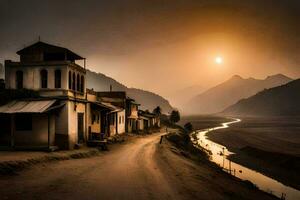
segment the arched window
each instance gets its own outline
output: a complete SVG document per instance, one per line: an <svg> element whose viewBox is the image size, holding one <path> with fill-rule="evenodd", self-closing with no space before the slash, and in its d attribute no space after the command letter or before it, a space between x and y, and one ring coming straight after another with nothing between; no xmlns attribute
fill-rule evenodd
<svg viewBox="0 0 300 200"><path fill-rule="evenodd" d="M17 71L16 74L16 89L22 89L23 87L23 71Z"/></svg>
<svg viewBox="0 0 300 200"><path fill-rule="evenodd" d="M84 86L85 88L84 81L84 76L82 74L81 79L81 88L80 86L81 90L82 94L84 91Z"/></svg>
<svg viewBox="0 0 300 200"><path fill-rule="evenodd" d="M43 71L42 69L40 73L41 77L40 75L41 79L41 88L47 88L48 77L48 73L47 70L43 69Z"/></svg>
<svg viewBox="0 0 300 200"><path fill-rule="evenodd" d="M75 87L76 85L75 84L76 80L74 79L76 79L75 74L75 72L73 72L72 79L72 89L75 90L76 88Z"/></svg>
<svg viewBox="0 0 300 200"><path fill-rule="evenodd" d="M61 70L55 70L55 88L61 88Z"/></svg>
<svg viewBox="0 0 300 200"><path fill-rule="evenodd" d="M68 81L69 89L72 89L72 75L70 70L69 73L69 78L68 76L69 80Z"/></svg>
<svg viewBox="0 0 300 200"><path fill-rule="evenodd" d="M81 91L80 88L80 76L81 75L77 74L77 78L76 79L77 83L76 87L77 91Z"/></svg>

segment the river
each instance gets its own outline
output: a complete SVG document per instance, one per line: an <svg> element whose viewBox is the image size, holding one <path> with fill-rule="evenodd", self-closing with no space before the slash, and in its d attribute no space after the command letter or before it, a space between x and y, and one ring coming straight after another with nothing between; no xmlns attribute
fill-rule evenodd
<svg viewBox="0 0 300 200"><path fill-rule="evenodd" d="M223 168L223 170L243 180L247 180L251 182L257 186L261 190L271 193L276 196L283 199L292 200L300 200L300 191L291 187L285 185L281 183L276 180L264 175L263 174L248 168L245 166L238 164L227 159L228 155L235 153L229 151L226 147L220 144L214 142L208 139L207 133L215 130L228 128L230 124L241 122L241 119L233 119L233 121L224 123L221 125L216 127L203 130L199 130L192 133L197 137L192 137L194 144L199 145L210 152L211 161L217 164Z"/></svg>

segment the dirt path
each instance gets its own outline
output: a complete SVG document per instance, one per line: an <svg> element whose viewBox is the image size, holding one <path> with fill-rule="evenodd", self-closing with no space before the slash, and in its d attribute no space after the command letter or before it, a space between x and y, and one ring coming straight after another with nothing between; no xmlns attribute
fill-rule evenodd
<svg viewBox="0 0 300 200"><path fill-rule="evenodd" d="M15 176L0 177L0 195L1 199L252 199L262 197L265 199L271 198L258 191L253 191L244 186L240 186L238 181L233 180L222 174L218 176L220 172L216 172L208 167L203 167L199 166L185 158L171 152L170 148L167 144L161 145L158 144L161 133L149 136L141 137L108 152L103 155L91 158L65 161L43 165L38 165Z"/></svg>

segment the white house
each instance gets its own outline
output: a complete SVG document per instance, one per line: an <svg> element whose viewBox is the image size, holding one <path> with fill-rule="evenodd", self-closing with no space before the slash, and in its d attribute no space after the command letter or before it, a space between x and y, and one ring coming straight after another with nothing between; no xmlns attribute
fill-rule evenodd
<svg viewBox="0 0 300 200"><path fill-rule="evenodd" d="M0 112L2 115L9 115L10 117L6 119L11 125L8 131L11 139L11 147L23 147L25 143L30 147L45 147L50 148L53 144L64 148L73 148L75 144L84 142L87 137L87 114L87 99L85 86L86 72L85 68L75 63L76 60L83 60L84 58L65 48L52 45L42 42L38 42L17 52L20 57L20 62L15 62L8 60L5 61L5 71L6 89L27 89L39 92L40 98L31 100L12 102L0 108ZM19 121L25 121L28 126L24 126L20 133ZM47 143L45 145L45 136L50 132ZM40 138L40 141L33 142L31 138ZM13 110L9 107L13 104ZM4 135L8 135L8 133L0 133ZM51 114L47 111L51 109Z"/></svg>

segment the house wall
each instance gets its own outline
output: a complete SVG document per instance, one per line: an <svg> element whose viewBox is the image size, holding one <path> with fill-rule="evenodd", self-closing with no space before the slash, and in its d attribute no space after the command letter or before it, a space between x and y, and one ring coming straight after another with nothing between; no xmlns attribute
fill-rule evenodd
<svg viewBox="0 0 300 200"><path fill-rule="evenodd" d="M110 113L109 116L109 135L110 137L116 135L117 131L117 114L115 111L114 113ZM112 121L112 118L114 118L114 121Z"/></svg>
<svg viewBox="0 0 300 200"><path fill-rule="evenodd" d="M71 74L75 73L75 77L77 78L78 73L80 77L83 76L84 76L84 88L83 93L87 92L86 91L86 78L85 73L81 70L83 69L79 69L72 66L68 66L67 69L67 77L66 75L67 79L66 77L67 88L69 89L69 72L71 72ZM75 83L75 90L77 87L77 83Z"/></svg>
<svg viewBox="0 0 300 200"><path fill-rule="evenodd" d="M87 138L86 126L85 121L85 105L86 104L77 102L75 103L74 101L69 101L67 102L68 110L68 132L69 136L68 138L69 144L69 148L72 149L73 149L75 144L78 143L78 113L84 113L84 121L83 119L84 127L83 125L85 138L86 140ZM76 110L74 110L75 104L76 104Z"/></svg>
<svg viewBox="0 0 300 200"><path fill-rule="evenodd" d="M118 134L122 134L125 133L125 110L123 110L117 113L117 124L118 122L117 130Z"/></svg>
<svg viewBox="0 0 300 200"><path fill-rule="evenodd" d="M47 147L48 145L48 115L46 114L33 114L32 117L32 130L30 131L18 131L16 130L14 134L14 139L15 137L14 143L16 147ZM55 118L53 114L52 114L49 119L50 125L49 123L50 137L50 145L54 145L55 137Z"/></svg>
<svg viewBox="0 0 300 200"><path fill-rule="evenodd" d="M143 119L139 119L138 122L138 130L141 130L139 131L144 130L144 120Z"/></svg>
<svg viewBox="0 0 300 200"><path fill-rule="evenodd" d="M127 132L131 133L132 131L132 122L133 120L129 118L127 118L126 122L127 120L126 124L127 122Z"/></svg>
<svg viewBox="0 0 300 200"><path fill-rule="evenodd" d="M57 110L57 113L55 119L55 125L56 123L55 130L56 134L61 134L68 135L68 105L68 101L64 101L60 103L64 103L67 105L65 105L61 108Z"/></svg>
<svg viewBox="0 0 300 200"><path fill-rule="evenodd" d="M56 145L61 149L67 149L69 148L69 144L68 125L68 101L63 101L60 103L65 103L65 104L62 108L58 109L56 114L55 117L55 145Z"/></svg>
<svg viewBox="0 0 300 200"><path fill-rule="evenodd" d="M61 69L61 88L59 89L63 89L67 90L68 88L68 69L66 65L48 66L21 66L23 65L13 66L7 65L5 66L6 74L5 72L6 84L6 88L11 89L16 89L16 72L19 70L23 71L23 87L27 89L37 90L42 89L41 86L41 76L40 74L41 70L46 69L48 73L48 76L47 89L56 89L55 86L55 70L59 69L60 71Z"/></svg>
<svg viewBox="0 0 300 200"><path fill-rule="evenodd" d="M129 115L136 117L138 117L138 106L135 104L131 104L131 114Z"/></svg>
<svg viewBox="0 0 300 200"><path fill-rule="evenodd" d="M101 129L100 131L101 123L101 115L100 111L94 110L91 108L91 104L89 103L87 106L87 114L88 112L87 119L88 117L87 122L87 126L90 127L91 127L91 132L94 133L100 133ZM96 116L94 122L93 119L93 113Z"/></svg>
<svg viewBox="0 0 300 200"><path fill-rule="evenodd" d="M130 117L127 121L127 126L129 134L130 133L136 131L137 125L137 119L130 119Z"/></svg>

